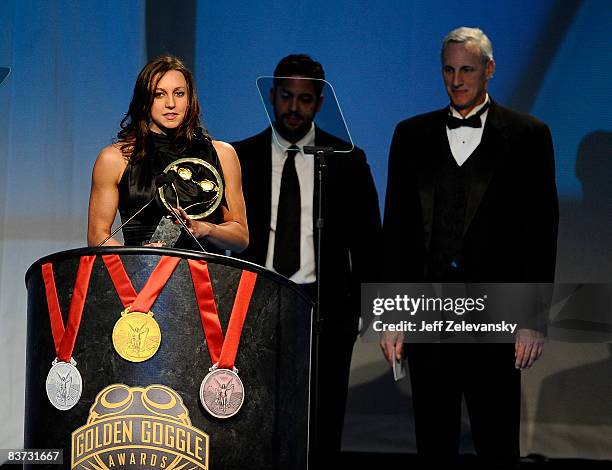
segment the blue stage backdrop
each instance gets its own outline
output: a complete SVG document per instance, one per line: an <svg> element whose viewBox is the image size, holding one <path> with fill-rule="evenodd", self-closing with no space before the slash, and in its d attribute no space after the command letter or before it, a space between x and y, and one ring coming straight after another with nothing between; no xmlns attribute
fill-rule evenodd
<svg viewBox="0 0 612 470"><path fill-rule="evenodd" d="M323 63L328 80L333 84L355 143L366 150L383 206L388 150L395 125L404 118L447 105L440 73L439 50L441 40L448 31L461 25L481 27L492 40L498 69L489 88L493 99L546 120L552 130L556 152L558 185L562 201L559 277L578 282L593 263L601 267L592 277L609 281L612 270L610 243L612 229L608 209L612 207L612 143L612 43L608 37L612 19L612 3L607 0L516 0L501 3L488 0L441 1L304 0L299 2L265 0L228 2L195 0L195 20L189 23L190 44L181 44L192 60L207 126L215 138L232 141L260 132L268 123L254 82L259 75L271 75L278 60L289 53L307 53ZM33 261L51 252L86 244L86 216L91 170L98 151L113 140L130 99L135 78L147 59L147 9L154 2L162 20L171 21L178 14L173 2L134 0L1 0L0 5L0 66L10 66L13 72L0 89L0 352L4 360L0 361L0 449L22 445L25 317L26 302L22 276ZM376 358L355 359L356 368L364 364L388 375L378 351ZM609 446L586 452L595 458L610 457ZM358 420L353 420L348 435L359 428L371 430ZM402 450L401 443L388 442L388 450ZM580 180L576 175L577 154L581 154ZM355 377L364 384L370 380L358 370ZM380 428L380 436L389 436L389 429ZM384 422L375 414L372 423ZM589 233L575 229L590 226ZM173 31L180 36L180 24Z"/></svg>
<svg viewBox="0 0 612 470"><path fill-rule="evenodd" d="M592 22L597 21L602 27L609 23L611 8L604 2L587 2L571 24L566 39L566 27L578 2L531 1L489 2L474 0L462 2L460 8L447 1L407 2L400 1L374 2L362 0L326 2L308 1L293 5L265 0L258 2L236 2L232 3L200 2L197 11L196 48L196 71L204 106L205 119L212 133L219 138L230 140L242 138L261 130L267 123L254 81L258 75L271 75L278 60L289 53L302 52L310 54L324 65L327 78L334 86L354 141L365 150L371 163L381 198L384 194L388 148L394 127L401 119L447 105L440 72L439 48L441 40L448 31L460 25L480 26L493 42L498 71L490 84L494 99L547 120L555 113L557 102L538 102L537 108L531 106L537 96L524 96L519 87L547 95L554 85L574 83L573 77L581 77L587 74L583 67L566 67L561 77L553 70L534 70L554 59L554 64L576 60L572 53L566 60L558 56L569 53L563 47L570 37L587 40ZM573 174L576 145L566 139L557 140L559 187L563 195L578 196L580 191ZM589 55L610 56L610 45L598 38L589 39ZM596 76L609 76L611 64L595 60L587 67ZM552 121L554 137L568 134L568 127ZM570 107L580 94L576 90L572 95L555 98ZM551 17L561 24L550 28Z"/></svg>

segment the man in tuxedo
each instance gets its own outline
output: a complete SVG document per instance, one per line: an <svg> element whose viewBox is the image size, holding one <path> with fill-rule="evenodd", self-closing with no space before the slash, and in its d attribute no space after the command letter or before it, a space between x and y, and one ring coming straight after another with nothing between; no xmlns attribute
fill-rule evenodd
<svg viewBox="0 0 612 470"><path fill-rule="evenodd" d="M478 28L457 28L445 37L441 53L443 81L451 103L448 107L402 121L397 126L391 143L383 232L386 251L384 275L388 282L499 283L544 283L554 281L558 212L552 139L548 127L538 119L504 108L488 96L487 85L495 70L491 42ZM387 359L400 358L403 348L407 356L411 377L418 453L427 462L440 459L446 463L455 462L458 455L462 396L466 399L475 449L487 468L512 466L519 456L520 370L532 365L542 353L542 332L519 326L515 344L408 344L400 332L382 335L381 347Z"/></svg>
<svg viewBox="0 0 612 470"><path fill-rule="evenodd" d="M352 350L358 331L361 282L373 282L377 279L376 256L372 250L380 247L382 236L377 194L364 152L356 146L351 152L327 157L322 202L322 214L317 213L318 188L315 177L319 164L312 155L303 153L304 145L346 149L347 143L319 128L314 122L315 116L324 104L324 73L321 64L306 55L289 55L279 62L274 72L274 80L269 96L274 114L273 126L254 136L233 144L239 157L243 176L243 187L250 233L250 245L238 257L257 263L282 274L301 286L314 302L320 301L322 322L315 329L319 332L318 406L316 433L313 468L324 468L339 456ZM324 221L320 261L316 253L318 238L316 224L321 215ZM316 269L321 264L321 279L317 279ZM317 299L317 284L319 280L321 298Z"/></svg>

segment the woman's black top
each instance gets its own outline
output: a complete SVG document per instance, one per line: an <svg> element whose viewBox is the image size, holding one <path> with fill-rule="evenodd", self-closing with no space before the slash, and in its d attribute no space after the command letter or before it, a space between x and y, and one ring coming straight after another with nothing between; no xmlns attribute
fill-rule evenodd
<svg viewBox="0 0 612 470"><path fill-rule="evenodd" d="M137 161L128 163L119 182L119 202L118 206L122 223L134 214L155 196L156 200L130 222L122 228L125 246L138 246L148 243L163 216L169 213L157 194L155 182L156 177L161 174L168 165L181 158L192 157L198 158L208 162L217 170L223 180L223 175L218 156L210 139L202 134L194 138L191 146L182 151L176 150L171 139L166 135L150 132L146 144L146 152L145 157ZM183 233L174 247L200 250L188 234ZM224 198L221 203L205 220L217 224L222 222L222 206L226 205ZM196 203L195 195L184 192L180 194L182 207ZM199 240L209 252L219 253L223 251Z"/></svg>

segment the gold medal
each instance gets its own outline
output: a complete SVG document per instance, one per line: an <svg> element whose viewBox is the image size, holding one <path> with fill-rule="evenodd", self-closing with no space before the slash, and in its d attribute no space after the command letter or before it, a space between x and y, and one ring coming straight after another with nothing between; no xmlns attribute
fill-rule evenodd
<svg viewBox="0 0 612 470"><path fill-rule="evenodd" d="M152 357L158 350L161 342L161 331L157 322L153 317L153 313L131 312L129 307L121 313L121 317L115 324L112 334L113 345L118 354L123 358L131 362L137 363L145 361Z"/></svg>
<svg viewBox="0 0 612 470"><path fill-rule="evenodd" d="M113 328L112 337L113 346L119 355L127 361L138 363L150 359L157 351L161 342L161 330L150 309L182 258L166 256L162 257L139 293L136 292L119 256L115 255L103 255L102 257L112 281L123 304L126 308Z"/></svg>

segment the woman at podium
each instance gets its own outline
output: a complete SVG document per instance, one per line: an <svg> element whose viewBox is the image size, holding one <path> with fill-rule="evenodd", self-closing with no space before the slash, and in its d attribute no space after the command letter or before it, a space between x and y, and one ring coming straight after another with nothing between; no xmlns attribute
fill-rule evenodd
<svg viewBox="0 0 612 470"><path fill-rule="evenodd" d="M122 220L125 245L170 246L197 249L200 243L207 251L220 252L227 250L241 252L248 244L248 231L244 201L242 192L240 164L232 146L224 142L212 140L202 128L200 120L200 107L191 73L179 59L171 56L161 56L150 61L138 75L129 109L121 123L117 141L100 151L93 169L88 218L88 245L120 245L111 235L112 225L118 209ZM196 240L177 224L177 217L181 218Z"/></svg>

